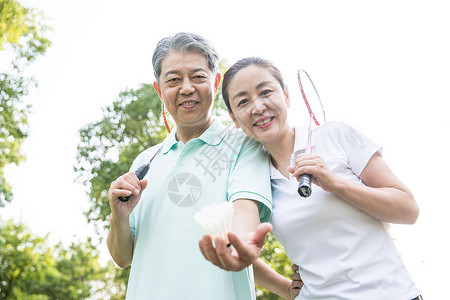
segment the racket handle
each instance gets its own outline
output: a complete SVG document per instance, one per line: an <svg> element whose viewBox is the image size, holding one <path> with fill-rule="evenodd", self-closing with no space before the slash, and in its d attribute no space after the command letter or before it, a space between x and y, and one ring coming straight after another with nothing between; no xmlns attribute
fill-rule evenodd
<svg viewBox="0 0 450 300"><path fill-rule="evenodd" d="M304 174L300 176L299 180L298 191L299 195L306 198L310 196L312 192L311 185L311 175L309 174Z"/></svg>
<svg viewBox="0 0 450 300"><path fill-rule="evenodd" d="M139 181L143 179L147 173L149 169L149 164L145 164L141 166L135 171L135 174L139 180ZM118 199L123 202L128 202L131 196L131 195L129 196L119 196Z"/></svg>

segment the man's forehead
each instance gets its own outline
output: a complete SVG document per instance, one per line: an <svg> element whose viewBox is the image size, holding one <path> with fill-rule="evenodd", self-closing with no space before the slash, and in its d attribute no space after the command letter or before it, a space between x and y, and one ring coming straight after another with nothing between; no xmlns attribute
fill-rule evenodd
<svg viewBox="0 0 450 300"><path fill-rule="evenodd" d="M176 52L171 52L162 60L161 67L164 72L175 71L180 70L178 71L185 70L205 70L203 71L209 70L209 66L206 58L204 55L193 52L184 53Z"/></svg>

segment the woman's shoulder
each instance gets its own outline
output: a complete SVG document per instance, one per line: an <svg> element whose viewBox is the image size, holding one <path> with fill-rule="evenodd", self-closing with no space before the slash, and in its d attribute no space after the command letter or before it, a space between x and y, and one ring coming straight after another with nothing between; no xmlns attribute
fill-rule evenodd
<svg viewBox="0 0 450 300"><path fill-rule="evenodd" d="M330 121L314 129L313 131L316 131L320 133L328 133L332 132L336 133L343 132L347 131L353 127L349 125L349 124L343 121Z"/></svg>

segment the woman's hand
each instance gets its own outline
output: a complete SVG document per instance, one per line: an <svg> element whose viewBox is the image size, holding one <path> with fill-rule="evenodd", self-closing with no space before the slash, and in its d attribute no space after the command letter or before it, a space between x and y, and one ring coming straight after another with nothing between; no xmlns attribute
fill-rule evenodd
<svg viewBox="0 0 450 300"><path fill-rule="evenodd" d="M312 175L312 182L320 187L324 190L329 192L333 192L333 187L339 178L332 173L327 166L322 157L317 154L311 153L303 153L296 156L294 166L289 166L288 171L295 177L299 180L300 176L304 174L308 174Z"/></svg>
<svg viewBox="0 0 450 300"><path fill-rule="evenodd" d="M299 271L299 267L297 265L293 264L292 267L292 269L294 272L292 276L292 281L290 285L289 286L288 292L289 298L287 299L291 300L295 299L300 293L301 290L304 284L298 271Z"/></svg>

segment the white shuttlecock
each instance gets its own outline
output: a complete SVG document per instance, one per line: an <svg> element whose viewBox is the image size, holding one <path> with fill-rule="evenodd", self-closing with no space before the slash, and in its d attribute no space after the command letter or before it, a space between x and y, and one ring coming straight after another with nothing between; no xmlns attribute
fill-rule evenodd
<svg viewBox="0 0 450 300"><path fill-rule="evenodd" d="M233 218L233 204L229 202L224 202L220 203L216 203L208 205L204 207L199 211L195 213L194 218L201 228L202 228L211 236L213 240L218 237L222 238L226 241L227 245L229 242L227 237L227 233L231 230Z"/></svg>

